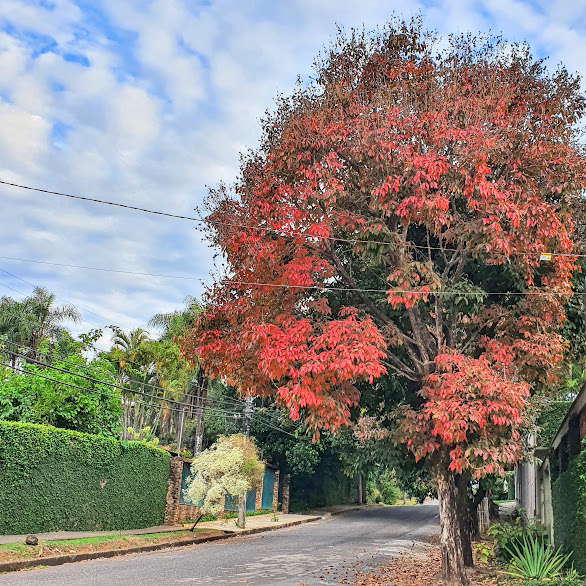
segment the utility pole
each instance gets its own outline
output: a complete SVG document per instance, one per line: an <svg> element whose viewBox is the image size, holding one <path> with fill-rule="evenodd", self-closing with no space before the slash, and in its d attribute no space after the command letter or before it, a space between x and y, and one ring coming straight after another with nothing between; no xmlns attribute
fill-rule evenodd
<svg viewBox="0 0 586 586"><path fill-rule="evenodd" d="M249 439L250 429L250 420L252 416L254 408L253 399L252 397L247 397L244 408L243 419L242 432L245 437ZM246 508L246 492L244 492L239 499L238 514L237 527L243 529L245 528Z"/></svg>
<svg viewBox="0 0 586 586"><path fill-rule="evenodd" d="M208 378L205 374L201 366L196 380L198 387L195 397L196 434L194 448L194 454L197 454L202 451L204 430L204 404L207 398Z"/></svg>
<svg viewBox="0 0 586 586"><path fill-rule="evenodd" d="M180 423L178 432L177 447L178 454L180 454L182 441L184 422L185 412L187 408L183 407L181 411L180 418Z"/></svg>

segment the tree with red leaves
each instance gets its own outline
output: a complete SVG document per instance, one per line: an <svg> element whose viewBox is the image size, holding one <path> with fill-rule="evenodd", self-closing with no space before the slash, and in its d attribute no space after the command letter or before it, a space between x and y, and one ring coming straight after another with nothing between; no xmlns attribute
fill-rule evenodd
<svg viewBox="0 0 586 586"><path fill-rule="evenodd" d="M448 583L466 584L463 550L456 503L457 479L501 472L520 457L522 428L532 384L552 382L565 350L559 331L574 269L570 200L585 187L586 165L574 125L585 111L578 80L561 68L552 74L532 58L527 48L491 38L452 37L447 48L435 56L435 39L415 22L391 24L378 33L343 35L317 63L315 80L299 89L264 120L261 147L243 158L240 180L232 193L223 186L209 192L207 224L211 241L225 256L227 275L209 291L206 308L183 346L187 354L197 354L211 377L222 377L249 395L275 395L295 419L301 416L317 432L347 424L359 397L357 388L385 376L402 377L406 389L398 423L399 437L417 457L427 459L439 495L443 573ZM554 253L550 262L539 262L543 253Z"/></svg>

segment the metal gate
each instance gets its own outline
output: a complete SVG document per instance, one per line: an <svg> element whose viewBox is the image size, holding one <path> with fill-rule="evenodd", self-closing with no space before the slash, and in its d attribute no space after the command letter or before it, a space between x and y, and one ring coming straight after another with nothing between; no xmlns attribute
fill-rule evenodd
<svg viewBox="0 0 586 586"><path fill-rule="evenodd" d="M275 477L275 472L273 469L266 467L264 473L262 495L262 509L268 510L272 510L273 504L274 487Z"/></svg>

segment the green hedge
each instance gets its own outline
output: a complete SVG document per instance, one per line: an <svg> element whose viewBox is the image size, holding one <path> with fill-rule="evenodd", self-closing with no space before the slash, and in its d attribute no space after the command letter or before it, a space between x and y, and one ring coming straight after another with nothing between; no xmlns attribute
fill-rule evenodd
<svg viewBox="0 0 586 586"><path fill-rule="evenodd" d="M164 451L136 442L125 442L88 434L40 425L0 421L0 534L19 534L63 530L118 530L153 526L163 523L171 457Z"/></svg>
<svg viewBox="0 0 586 586"><path fill-rule="evenodd" d="M586 574L586 450L585 449L571 460L566 471L559 475L552 485L552 499L554 523L554 539L556 547L561 547L566 554L573 551L573 560L575 568L582 574Z"/></svg>
<svg viewBox="0 0 586 586"><path fill-rule="evenodd" d="M554 439L564 418L572 405L572 401L551 401L543 406L536 422L539 429L538 436L538 445L543 446L550 446Z"/></svg>

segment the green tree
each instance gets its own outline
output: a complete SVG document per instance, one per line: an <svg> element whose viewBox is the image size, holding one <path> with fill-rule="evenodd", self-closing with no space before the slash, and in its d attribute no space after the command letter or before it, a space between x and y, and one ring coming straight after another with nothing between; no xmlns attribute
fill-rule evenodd
<svg viewBox="0 0 586 586"><path fill-rule="evenodd" d="M180 400L189 404L188 408L184 411L183 416L187 416L188 420L184 425L191 431L193 452L197 453L202 450L204 441L204 414L208 403L207 396L209 389L209 383L204 371L199 368L199 359L195 356L191 356L190 362L185 361L177 371L177 381L182 380ZM159 341L164 342L171 342L177 345L181 344L183 339L193 326L196 316L202 312L202 306L194 296L187 296L184 301L184 308L172 312L155 314L149 322L150 326L160 328L162 332ZM175 419L179 419L178 413Z"/></svg>
<svg viewBox="0 0 586 586"><path fill-rule="evenodd" d="M20 361L17 356L22 348L25 359L38 360L38 349L43 339L56 340L64 331L64 322L71 321L75 323L79 322L81 318L78 310L73 305L65 305L59 306L55 304L56 296L44 288L36 287L32 295L19 302L9 297L3 297L0 301L0 334L10 345L3 351L9 357L13 370L17 368Z"/></svg>
<svg viewBox="0 0 586 586"><path fill-rule="evenodd" d="M38 349L38 361L34 363L23 363L17 372L8 368L4 369L0 382L0 419L17 422L46 424L61 428L111 437L118 437L121 428L120 419L122 411L119 391L111 386L116 384L116 374L110 363L100 358L89 361L79 353L68 354L65 359L61 359L59 344L51 346L45 341Z"/></svg>

